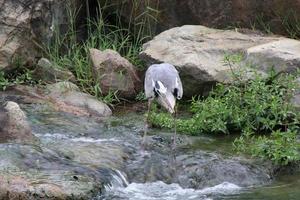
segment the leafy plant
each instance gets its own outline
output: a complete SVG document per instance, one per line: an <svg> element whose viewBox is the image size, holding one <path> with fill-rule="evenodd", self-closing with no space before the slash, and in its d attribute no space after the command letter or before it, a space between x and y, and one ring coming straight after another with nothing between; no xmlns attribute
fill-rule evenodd
<svg viewBox="0 0 300 200"><path fill-rule="evenodd" d="M4 72L2 71L0 71L0 90L4 91L9 85L9 80L4 76Z"/></svg>
<svg viewBox="0 0 300 200"><path fill-rule="evenodd" d="M19 67L12 73L6 73L6 74L2 71L0 71L0 90L4 91L5 90L10 86L21 84L35 85L40 82L39 80L35 80L32 76L32 71L27 69L23 67Z"/></svg>

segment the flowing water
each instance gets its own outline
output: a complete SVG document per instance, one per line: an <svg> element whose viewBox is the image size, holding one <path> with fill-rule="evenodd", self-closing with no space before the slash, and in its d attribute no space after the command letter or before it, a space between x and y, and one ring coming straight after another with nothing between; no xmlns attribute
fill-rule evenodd
<svg viewBox="0 0 300 200"><path fill-rule="evenodd" d="M170 182L170 178L164 181L159 178L141 179L135 177L133 171L139 170L143 171L146 165L140 165L139 158L143 159L137 147L141 141L135 139L140 137L143 125L142 124L141 116L126 117L121 120L121 124L119 118L108 121L95 121L69 115L53 113L41 112L31 108L26 108L35 133L40 139L44 146L54 149L64 155L72 158L78 162L88 165L94 166L99 165L106 167L108 166L114 169L111 178L110 184L105 185L105 193L94 199L101 200L182 200L235 199L262 199L266 200L293 199L300 199L300 173L291 175L282 175L267 183L248 186L236 183L232 183L228 181L220 182L218 184L205 186L200 189L186 188L182 184ZM192 140L200 141L184 147L193 150L204 151L211 156L216 152L222 152L226 157L230 157L232 153L230 149L231 139L219 139L205 137L201 138L192 138ZM122 163L120 160L129 155L136 158L130 163ZM162 146L155 146L154 148L159 149L156 154L160 151L167 151L162 141ZM101 157L94 157L94 151L105 151ZM157 168L151 168L146 174L153 172ZM151 133L155 135L162 130L157 130ZM158 170L164 171L162 166L158 165ZM100 159L106 159L108 163L103 163ZM127 154L124 157L123 153L124 148ZM163 136L158 139L164 141ZM158 164L154 159L154 165ZM162 156L157 158L163 158L163 154ZM123 166L128 165L132 167Z"/></svg>
<svg viewBox="0 0 300 200"><path fill-rule="evenodd" d="M142 183L131 183L125 186L118 184L116 184L111 187L107 188L107 192L102 196L97 199L103 200L213 200L229 199L236 200L247 200L251 199L256 200L300 200L300 173L296 175L279 177L272 184L264 186L244 188L237 185L226 182L212 187L208 187L200 190L190 189L192 188L185 189L176 184L167 184L161 181L141 184Z"/></svg>

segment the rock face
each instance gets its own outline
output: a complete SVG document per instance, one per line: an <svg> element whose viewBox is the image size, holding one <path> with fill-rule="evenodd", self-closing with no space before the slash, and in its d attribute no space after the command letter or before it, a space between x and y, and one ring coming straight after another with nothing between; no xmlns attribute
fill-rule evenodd
<svg viewBox="0 0 300 200"><path fill-rule="evenodd" d="M296 72L296 70L300 68L300 41L289 39L280 39L280 40L252 47L247 49L246 56L246 62L250 62L253 67L258 67L259 70L266 72L270 71L273 68L277 72L284 72L291 73Z"/></svg>
<svg viewBox="0 0 300 200"><path fill-rule="evenodd" d="M0 109L0 143L7 142L29 143L33 143L36 139L34 135L32 134L30 126L28 122L25 114L20 108L18 104L14 102L8 101L4 107Z"/></svg>
<svg viewBox="0 0 300 200"><path fill-rule="evenodd" d="M17 1L5 0L1 0L0 3L0 69L11 70L15 62L26 64L32 63L36 58L41 56L42 50L34 44L39 43L41 46L41 43L47 44L50 40L53 34L53 30L54 26L61 26L67 23L66 15L67 16L66 8L68 5L66 0L59 0L61 1L51 0L46 1L38 0L21 0ZM77 0L72 2L76 4Z"/></svg>
<svg viewBox="0 0 300 200"><path fill-rule="evenodd" d="M181 27L173 28L158 35L152 40L144 44L141 54L141 58L149 65L155 63L167 62L173 64L179 70L185 92L185 96L200 95L198 94L206 95L217 82L226 83L230 83L230 79L228 78L232 71L239 70L245 64L254 66L259 72L264 73L268 72L271 65L278 71L288 72L293 71L300 67L299 56L299 48L300 42L296 40L276 37L270 37L253 34L245 34L230 30L224 30L212 29L202 26L195 26L187 25ZM241 54L241 60L242 64L238 65L230 65L224 61L225 55L230 55L233 54Z"/></svg>
<svg viewBox="0 0 300 200"><path fill-rule="evenodd" d="M160 32L169 29L173 27L180 26L187 24L202 25L210 27L225 28L235 26L252 28L254 26L257 28L263 28L263 24L260 24L262 20L267 25L276 33L282 33L287 34L284 26L281 20L285 18L293 21L295 16L298 20L300 16L298 11L300 8L300 0L270 0L266 1L256 0L226 0L183 0L179 1L169 0L154 0L150 1L142 0L137 2L135 1L124 1L112 0L111 6L114 10L118 7L124 20L130 22L145 12L157 18L158 23L156 32ZM152 11L150 8L158 10L158 12Z"/></svg>
<svg viewBox="0 0 300 200"><path fill-rule="evenodd" d="M38 62L37 66L34 72L35 79L38 80L42 80L47 83L54 83L58 81L70 81L75 82L75 76L68 70L56 65L52 63L47 59L45 58L41 58Z"/></svg>
<svg viewBox="0 0 300 200"><path fill-rule="evenodd" d="M135 97L139 88L141 87L141 83L138 77L134 66L127 60L119 55L116 51L110 50L106 50L102 51L95 49L90 49L90 58L92 62L93 66L94 74L95 78L100 84L101 89L103 94L106 95L111 91L112 92L118 91L118 97L121 97L131 99Z"/></svg>

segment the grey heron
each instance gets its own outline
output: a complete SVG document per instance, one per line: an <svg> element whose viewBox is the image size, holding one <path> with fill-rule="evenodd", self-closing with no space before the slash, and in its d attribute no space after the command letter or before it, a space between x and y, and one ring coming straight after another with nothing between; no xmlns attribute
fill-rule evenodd
<svg viewBox="0 0 300 200"><path fill-rule="evenodd" d="M173 143L172 148L175 149L176 143L176 108L175 110L176 99L181 99L183 94L183 90L181 80L178 72L174 66L168 63L163 63L161 64L154 64L149 67L146 72L145 76L144 87L145 91L145 95L148 100L148 114L146 119L145 126L144 135L142 145L144 146L146 142L146 138L148 126L148 119L150 112L152 103L155 98L158 103L170 112L174 117L174 125L175 129L173 139Z"/></svg>

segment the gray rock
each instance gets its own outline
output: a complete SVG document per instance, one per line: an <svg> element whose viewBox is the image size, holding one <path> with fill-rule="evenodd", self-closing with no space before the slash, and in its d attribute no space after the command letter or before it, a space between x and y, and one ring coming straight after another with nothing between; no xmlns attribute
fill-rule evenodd
<svg viewBox="0 0 300 200"><path fill-rule="evenodd" d="M48 92L47 96L50 100L60 110L77 114L92 115L103 117L110 116L112 113L111 109L104 103L98 100L94 97L88 94L79 91L79 88L75 84L68 82L58 82L58 83L47 85Z"/></svg>
<svg viewBox="0 0 300 200"><path fill-rule="evenodd" d="M0 108L0 143L8 142L25 143L33 143L37 141L36 137L32 134L30 125L29 124L27 120L27 118L24 112L22 111L17 103L10 101L8 101L3 108Z"/></svg>
<svg viewBox="0 0 300 200"><path fill-rule="evenodd" d="M47 59L45 58L41 58L38 62L36 69L35 69L33 74L36 80L41 80L48 83L54 83L60 81L68 81L75 82L76 80L75 76L67 69L63 68L52 63Z"/></svg>
<svg viewBox="0 0 300 200"><path fill-rule="evenodd" d="M143 45L143 50L140 55L143 60L148 64L165 62L173 64L179 71L183 84L185 96L200 95L198 94L206 95L217 82L229 82L227 76L231 71L240 70L237 66L233 65L234 66L227 65L224 61L225 54L234 54L246 52L248 48L262 44L279 40L279 38L269 37L264 37L257 35L248 35L230 30L223 30L213 29L202 26L195 26L187 25L181 27L173 28L158 35L152 40Z"/></svg>
<svg viewBox="0 0 300 200"><path fill-rule="evenodd" d="M254 164L249 161L237 159L238 158L225 159L218 155L211 153L207 153L199 151L192 154L183 155L178 157L180 165L178 172L178 182L182 185L186 187L197 188L202 188L216 185L224 182L228 182L233 183L240 186L246 187L258 185L262 185L270 182L271 178L268 174L271 172L264 166L259 166L259 164Z"/></svg>
<svg viewBox="0 0 300 200"><path fill-rule="evenodd" d="M0 144L0 199L22 199L20 200L30 199L91 199L104 190L104 185L109 183L112 178L110 175L111 171L107 169L96 169L78 165L77 163L60 157L55 152L48 149L43 149L36 146L13 144Z"/></svg>
<svg viewBox="0 0 300 200"><path fill-rule="evenodd" d="M110 91L113 92L118 91L118 97L122 97L126 98L131 99L135 98L138 91L141 87L141 82L138 77L135 68L129 61L122 57L115 51L109 49L102 51L95 49L90 49L90 58L92 62L93 66L94 74L95 78L100 84L101 90L104 95L107 95Z"/></svg>
<svg viewBox="0 0 300 200"><path fill-rule="evenodd" d="M297 81L298 87L296 91L294 91L294 95L291 100L291 102L295 109L298 109L296 110L300 111L300 77L298 77L296 81Z"/></svg>
<svg viewBox="0 0 300 200"><path fill-rule="evenodd" d="M1 0L0 3L0 70L12 70L17 62L21 64L26 64L33 63L37 57L41 57L43 51L40 47L44 44L48 44L53 35L54 26L65 27L68 22L66 8L68 7L67 0L58 1L54 0L42 1L44 0L20 0L16 1L6 0ZM75 1L70 2L75 5L77 4L77 0Z"/></svg>
<svg viewBox="0 0 300 200"><path fill-rule="evenodd" d="M249 48L246 52L246 58L245 62L247 62L255 68L257 68L261 71L268 72L274 69L276 73L282 72L291 73L296 72L296 70L300 68L300 41L286 38L282 38L277 41L272 42L265 44L260 45Z"/></svg>

